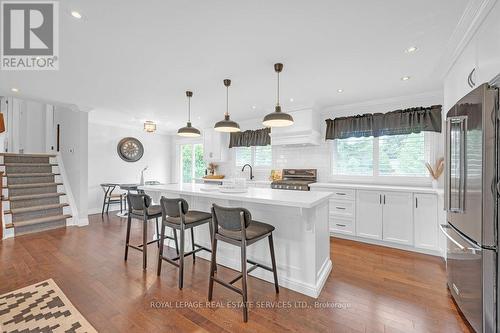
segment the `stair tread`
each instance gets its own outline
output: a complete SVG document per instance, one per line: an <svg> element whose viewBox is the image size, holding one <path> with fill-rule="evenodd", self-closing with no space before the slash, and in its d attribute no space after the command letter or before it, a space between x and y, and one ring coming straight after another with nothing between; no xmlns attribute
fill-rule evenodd
<svg viewBox="0 0 500 333"><path fill-rule="evenodd" d="M0 166L56 166L59 164L55 163L24 163L15 162L11 163L4 163L0 164Z"/></svg>
<svg viewBox="0 0 500 333"><path fill-rule="evenodd" d="M3 174L3 177L10 177L14 178L21 177L36 177L53 176L60 175L60 173L14 173L10 174Z"/></svg>
<svg viewBox="0 0 500 333"><path fill-rule="evenodd" d="M48 193L38 194L24 195L9 197L5 197L1 200L6 201L10 201L27 200L34 199L47 198L61 196L66 195L66 193L61 192L59 193Z"/></svg>
<svg viewBox="0 0 500 333"><path fill-rule="evenodd" d="M58 182L55 182L51 183L38 183L26 184L22 184L8 185L3 188L12 189L19 189L30 188L43 187L47 187L54 186L63 185L63 183Z"/></svg>
<svg viewBox="0 0 500 333"><path fill-rule="evenodd" d="M36 224L46 223L48 222L57 221L65 219L70 218L73 216L69 214L64 214L62 215L57 215L40 218L33 219L13 222L14 226L26 226Z"/></svg>
<svg viewBox="0 0 500 333"><path fill-rule="evenodd" d="M6 156L19 157L17 156L26 157L57 157L57 155L56 154L38 153L30 153L26 154L16 153L0 153L0 156Z"/></svg>
<svg viewBox="0 0 500 333"><path fill-rule="evenodd" d="M61 208L69 206L69 204L67 203L60 203L58 204L52 204L36 206L19 208L5 211L4 214L18 214L22 213L39 211L44 210L59 208Z"/></svg>

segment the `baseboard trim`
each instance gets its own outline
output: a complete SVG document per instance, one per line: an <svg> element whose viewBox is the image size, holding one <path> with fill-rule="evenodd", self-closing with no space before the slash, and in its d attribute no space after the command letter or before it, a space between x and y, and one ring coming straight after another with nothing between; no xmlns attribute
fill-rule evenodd
<svg viewBox="0 0 500 333"><path fill-rule="evenodd" d="M442 254L440 250L434 250L422 249L404 245L382 241L374 239L362 238L362 237L346 235L342 234L334 233L330 232L330 237L340 238L343 239L355 241L369 244L387 247L402 250L424 254L435 256L442 257Z"/></svg>

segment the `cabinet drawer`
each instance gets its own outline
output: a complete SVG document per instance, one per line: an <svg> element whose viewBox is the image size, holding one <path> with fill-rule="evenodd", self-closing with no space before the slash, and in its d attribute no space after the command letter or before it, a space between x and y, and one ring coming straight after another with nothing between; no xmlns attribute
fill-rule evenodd
<svg viewBox="0 0 500 333"><path fill-rule="evenodd" d="M356 190L352 189L331 188L329 191L333 192L332 193L331 199L340 200L355 200L355 191Z"/></svg>
<svg viewBox="0 0 500 333"><path fill-rule="evenodd" d="M330 199L329 203L330 205L329 210L331 214L343 216L347 216L352 217L354 214L355 206L354 208L355 203L356 202L352 201L334 200Z"/></svg>
<svg viewBox="0 0 500 333"><path fill-rule="evenodd" d="M338 217L336 216L330 215L330 232L346 234L353 235L355 234L354 229L354 220L349 218Z"/></svg>

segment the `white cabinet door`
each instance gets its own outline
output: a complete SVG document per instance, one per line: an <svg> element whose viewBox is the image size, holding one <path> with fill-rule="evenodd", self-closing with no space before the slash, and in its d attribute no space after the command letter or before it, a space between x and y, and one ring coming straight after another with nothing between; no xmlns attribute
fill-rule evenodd
<svg viewBox="0 0 500 333"><path fill-rule="evenodd" d="M415 193L414 196L413 210L414 216L414 225L415 247L425 249L434 250L438 250L438 232L437 197L433 194L423 194Z"/></svg>
<svg viewBox="0 0 500 333"><path fill-rule="evenodd" d="M372 191L358 190L356 193L356 234L357 236L375 239L382 239L382 213L381 194L377 191Z"/></svg>
<svg viewBox="0 0 500 333"><path fill-rule="evenodd" d="M217 132L212 129L205 129L203 132L204 158L205 162L222 162L227 160L228 142L229 133L223 133Z"/></svg>
<svg viewBox="0 0 500 333"><path fill-rule="evenodd" d="M500 21L499 17L500 13L500 4L497 4L488 15L480 28L476 34L476 42L478 62L477 77L476 87L483 83L491 81L496 75L500 74Z"/></svg>
<svg viewBox="0 0 500 333"><path fill-rule="evenodd" d="M412 193L400 192L385 192L382 194L383 210L383 240L407 245L413 245L412 206Z"/></svg>

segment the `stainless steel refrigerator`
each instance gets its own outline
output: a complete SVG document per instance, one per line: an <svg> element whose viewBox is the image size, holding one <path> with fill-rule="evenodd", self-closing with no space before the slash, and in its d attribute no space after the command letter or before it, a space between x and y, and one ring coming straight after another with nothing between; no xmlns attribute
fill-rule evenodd
<svg viewBox="0 0 500 333"><path fill-rule="evenodd" d="M498 89L487 84L483 84L464 97L446 113L446 144L445 207L447 214L447 224L440 227L447 238L447 263L448 287L459 308L472 327L478 332L497 332L496 288L497 280L497 255L498 239L497 235L498 213L498 194L500 189L499 176L499 138Z"/></svg>

